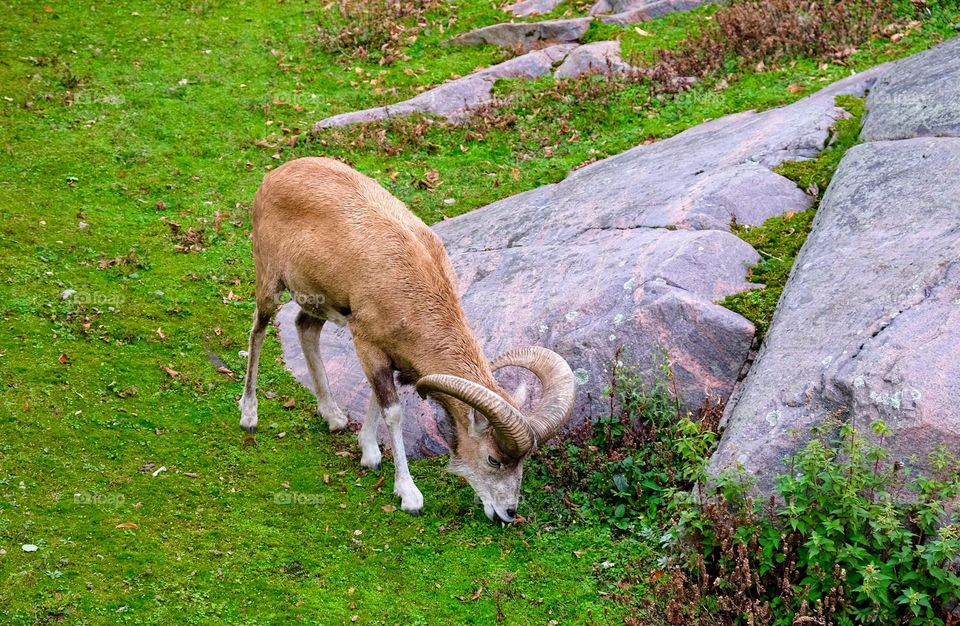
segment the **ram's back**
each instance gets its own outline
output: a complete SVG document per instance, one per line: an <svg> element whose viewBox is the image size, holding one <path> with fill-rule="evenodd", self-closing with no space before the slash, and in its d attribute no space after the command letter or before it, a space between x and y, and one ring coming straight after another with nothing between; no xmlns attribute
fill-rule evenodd
<svg viewBox="0 0 960 626"><path fill-rule="evenodd" d="M404 311L408 315L429 314L452 296L456 302L455 276L442 244L434 232L375 181L343 164L330 159L311 157L288 162L267 175L255 198L253 213L253 240L259 283L261 274L275 274L287 289L300 294L322 293L334 308L381 323L394 311Z"/></svg>

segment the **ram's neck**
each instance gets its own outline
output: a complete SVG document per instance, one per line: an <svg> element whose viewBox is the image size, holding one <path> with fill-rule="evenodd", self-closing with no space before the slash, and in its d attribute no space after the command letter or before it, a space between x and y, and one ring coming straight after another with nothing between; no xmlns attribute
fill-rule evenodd
<svg viewBox="0 0 960 626"><path fill-rule="evenodd" d="M492 389L497 388L489 364L478 343L468 327L464 327L458 330L449 327L431 336L430 340L424 343L427 349L420 352L418 362L413 365L418 377L433 374L446 374L472 381Z"/></svg>

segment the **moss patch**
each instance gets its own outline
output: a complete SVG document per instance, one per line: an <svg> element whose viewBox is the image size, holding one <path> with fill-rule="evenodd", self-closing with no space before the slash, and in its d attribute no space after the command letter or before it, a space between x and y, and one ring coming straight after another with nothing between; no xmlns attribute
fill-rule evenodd
<svg viewBox="0 0 960 626"><path fill-rule="evenodd" d="M768 329L780 297L796 258L810 231L817 208L828 185L845 152L858 142L866 100L850 96L837 96L836 103L848 112L849 116L839 120L833 126L827 147L813 159L783 163L774 170L816 197L814 204L810 209L771 218L759 226L734 225L733 232L756 249L763 259L749 271L748 281L764 284L763 288L750 290L729 296L722 301L722 305L742 315L755 324L758 339L762 339Z"/></svg>

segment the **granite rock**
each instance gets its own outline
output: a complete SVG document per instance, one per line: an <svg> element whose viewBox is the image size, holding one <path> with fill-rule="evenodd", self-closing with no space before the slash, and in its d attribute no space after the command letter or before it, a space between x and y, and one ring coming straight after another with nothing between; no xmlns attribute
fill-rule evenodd
<svg viewBox="0 0 960 626"><path fill-rule="evenodd" d="M561 44L533 51L458 79L447 82L407 100L395 104L339 114L323 119L315 124L314 130L419 113L441 116L452 122L458 122L468 115L470 110L492 101L492 89L496 80L503 78L536 78L553 72L554 65L562 61L569 52L575 48L577 44Z"/></svg>
<svg viewBox="0 0 960 626"><path fill-rule="evenodd" d="M923 136L957 136L960 132L960 36L941 45L897 63L894 68L880 79L868 97L867 106L869 112L863 130L863 139L868 141L900 139Z"/></svg>
<svg viewBox="0 0 960 626"><path fill-rule="evenodd" d="M496 24L465 33L452 38L445 43L449 45L469 46L485 44L508 48L519 47L527 50L547 44L570 43L579 41L590 27L592 17L550 20L538 22L511 22Z"/></svg>
<svg viewBox="0 0 960 626"><path fill-rule="evenodd" d="M650 20L673 12L690 10L703 4L708 0L599 0L590 11L591 15L597 15L602 22L622 26L637 22Z"/></svg>
<svg viewBox="0 0 960 626"><path fill-rule="evenodd" d="M507 6L503 10L516 16L521 17L546 14L550 12L565 0L523 0Z"/></svg>
<svg viewBox="0 0 960 626"><path fill-rule="evenodd" d="M745 380L737 388L725 411L726 429L709 467L714 474L740 466L758 478L758 489L770 493L775 476L784 471L784 460L811 438L811 428L831 418L853 423L864 433L874 420L883 420L894 432L884 441L896 461L923 469L927 454L940 445L960 455L960 411L955 400L960 394L960 271L960 111L957 88L960 38L886 67L870 94L862 138L868 142L847 151L825 195L810 233L795 264L762 347Z"/></svg>
<svg viewBox="0 0 960 626"><path fill-rule="evenodd" d="M621 74L629 72L631 66L623 61L621 57L619 41L602 41L579 46L570 52L559 67L554 71L554 76L558 78L565 78L576 77L592 73L611 74Z"/></svg>
<svg viewBox="0 0 960 626"><path fill-rule="evenodd" d="M960 394L960 221L960 138L919 138L900 141L865 143L850 150L844 157L820 207L812 229L787 284L762 349L725 415L726 429L710 467L716 473L739 465L759 479L760 490L769 491L787 456L797 451L811 436L810 429L831 416L857 424L865 432L873 420L882 419L895 433L886 442L896 458L908 464L923 463L925 454L938 444L946 445L954 455L960 454L960 411L955 400Z"/></svg>

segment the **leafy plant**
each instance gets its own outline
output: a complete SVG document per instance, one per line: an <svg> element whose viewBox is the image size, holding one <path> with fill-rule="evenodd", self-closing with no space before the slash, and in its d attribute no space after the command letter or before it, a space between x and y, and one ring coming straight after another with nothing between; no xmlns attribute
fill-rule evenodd
<svg viewBox="0 0 960 626"><path fill-rule="evenodd" d="M891 432L882 421L871 424L872 438L847 423L831 430L832 423L789 460L789 470L777 479L776 496L760 503L745 495L748 490L738 477L727 477L718 483L716 494L698 506L687 509L677 522L688 541L680 548L681 559L669 578L673 596L666 609L672 623L829 624L950 624L947 608L960 591L960 578L948 565L960 552L960 518L945 505L960 496L960 464L943 450L929 455L930 475L914 474L899 462L888 462L884 439Z"/></svg>
<svg viewBox="0 0 960 626"><path fill-rule="evenodd" d="M674 500L702 479L706 461L716 442L717 429L723 406L717 399L710 399L696 416L682 410L669 390L670 366L664 362L652 382L647 382L637 367L614 366L609 391L609 413L582 425L564 445L541 453L539 459L551 477L551 483L568 491L567 501L585 517L603 520L617 531L627 531L662 517L673 505Z"/></svg>
<svg viewBox="0 0 960 626"><path fill-rule="evenodd" d="M871 424L869 434L829 417L806 446L787 459L787 470L777 478L774 496L755 501L752 483L736 471L713 478L706 475L706 463L715 445L722 404L713 400L695 416L681 411L670 391L671 370L665 363L651 382L635 367L615 367L611 376L609 412L577 430L564 446L542 453L533 468L549 475L546 485L561 491L560 499L584 518L605 523L622 536L660 546L660 559L625 566L615 584L614 597L640 611L627 621L632 624L773 624L951 624L947 609L960 593L960 578L949 563L960 554L960 517L946 505L960 498L960 463L943 449L930 454L923 474L891 460L884 444L891 431L881 420Z"/></svg>

